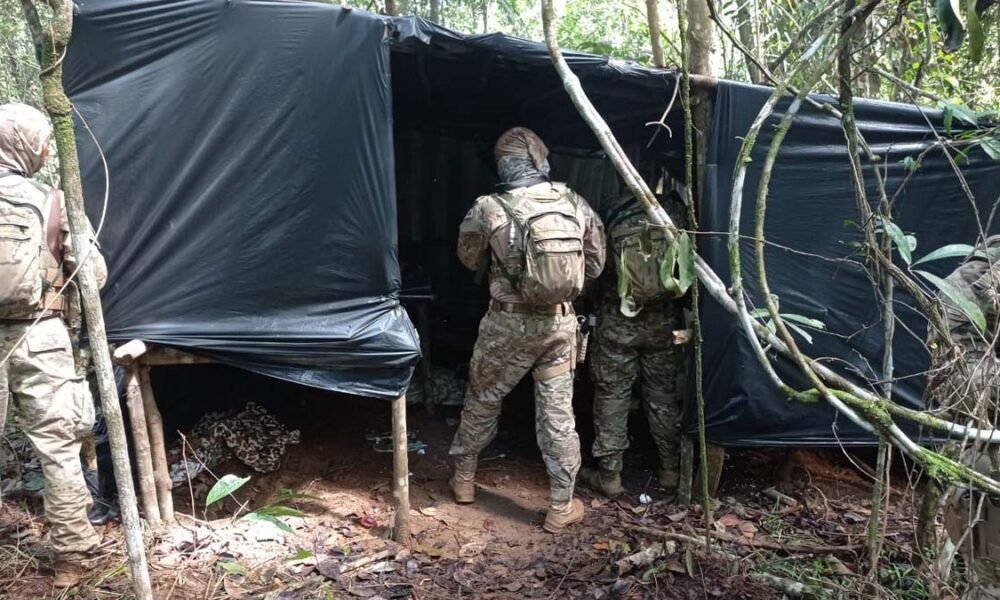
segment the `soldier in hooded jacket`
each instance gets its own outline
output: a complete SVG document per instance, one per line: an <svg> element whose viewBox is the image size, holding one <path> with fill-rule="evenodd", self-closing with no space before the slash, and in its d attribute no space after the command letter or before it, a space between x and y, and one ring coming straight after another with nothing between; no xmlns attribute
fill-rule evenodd
<svg viewBox="0 0 1000 600"><path fill-rule="evenodd" d="M531 131L518 126L502 134L493 148L502 185L499 193L479 197L459 227L458 257L468 269L489 269L490 307L482 320L470 365L470 377L461 421L450 450L455 462L451 486L457 503L474 502L477 455L495 438L503 399L528 372L534 377L537 439L550 481L549 509L542 528L555 533L584 518L583 504L572 496L581 459L572 404L578 323L571 304L586 281L599 277L605 261L605 241L602 223L587 202L564 184L550 182L547 146ZM539 302L529 283L547 279L541 287L568 286L558 302ZM550 222L548 239L528 238L533 224ZM543 267L531 268L527 256L535 251L542 252ZM568 228L560 234L553 229L563 226Z"/></svg>
<svg viewBox="0 0 1000 600"><path fill-rule="evenodd" d="M45 164L52 133L48 120L40 111L22 104L0 105L0 280L0 378L0 431L9 406L39 459L45 482L43 496L51 547L56 559L54 586L62 588L77 584L82 574L81 562L96 550L102 540L86 517L92 501L81 470L81 440L90 432L94 422L94 407L88 386L76 370L69 332L63 316L66 305L66 281L83 259L85 267L92 268L101 286L108 275L92 232L89 239L79 240L70 236L62 192L33 179Z"/></svg>
<svg viewBox="0 0 1000 600"><path fill-rule="evenodd" d="M985 243L985 250L971 254L946 279L969 304L978 308L985 319L986 331L982 330L954 299L943 293L937 296L947 332L930 329L927 343L931 358L931 368L925 393L931 404L946 411L951 421L960 423L975 422L988 429L996 426L1000 396L1000 369L995 342L998 331L998 311L1000 297L1000 236L990 236ZM968 588L962 598L970 600L1000 599L1000 498L967 489L956 489L944 506L945 528L952 542L956 544L967 565ZM975 443L962 450L957 443L950 443L944 452L959 455L960 460L977 471L995 479L1000 478L1000 464L995 449L977 447ZM922 518L934 514L944 492L935 481L927 485ZM930 542L926 539L920 539L922 545ZM923 534L924 524L918 530Z"/></svg>
<svg viewBox="0 0 1000 600"><path fill-rule="evenodd" d="M683 367L681 347L675 344L675 333L683 324L683 308L677 292L672 293L662 285L661 264L671 250L662 232L649 224L644 207L627 190L605 215L610 265L602 278L603 296L598 316L590 365L594 389L594 423L596 435L592 453L598 461L599 469L584 468L580 477L586 485L609 496L615 496L624 492L621 482L624 454L629 446L628 416L633 403L633 386L639 381L642 401L659 459L658 480L663 487L676 489L679 473L680 415L679 385ZM673 222L682 228L686 222L682 200L675 191L663 205Z"/></svg>

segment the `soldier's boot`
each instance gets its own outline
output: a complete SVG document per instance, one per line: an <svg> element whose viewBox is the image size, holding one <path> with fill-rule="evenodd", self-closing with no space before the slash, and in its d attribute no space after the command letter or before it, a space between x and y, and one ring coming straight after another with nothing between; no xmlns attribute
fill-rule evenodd
<svg viewBox="0 0 1000 600"><path fill-rule="evenodd" d="M477 457L458 456L455 460L455 469L449 483L456 503L461 504L472 504L475 500L475 477Z"/></svg>
<svg viewBox="0 0 1000 600"><path fill-rule="evenodd" d="M79 563L66 560L60 560L55 563L54 568L53 586L57 589L65 589L78 585L82 578L83 572L83 568Z"/></svg>
<svg viewBox="0 0 1000 600"><path fill-rule="evenodd" d="M564 507L550 507L548 511L542 528L547 532L555 534L563 532L571 525L582 521L585 513L584 506L581 500L577 499L573 499Z"/></svg>
<svg viewBox="0 0 1000 600"><path fill-rule="evenodd" d="M679 479L679 473L677 469L672 467L668 468L660 468L657 473L660 486L666 489L675 489L678 487Z"/></svg>
<svg viewBox="0 0 1000 600"><path fill-rule="evenodd" d="M625 493L619 472L611 470L583 467L579 474L579 479L585 486L610 498L616 497Z"/></svg>

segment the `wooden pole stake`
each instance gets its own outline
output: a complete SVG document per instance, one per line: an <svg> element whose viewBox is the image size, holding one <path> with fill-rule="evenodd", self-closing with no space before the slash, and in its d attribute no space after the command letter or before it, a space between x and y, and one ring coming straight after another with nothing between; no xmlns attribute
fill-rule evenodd
<svg viewBox="0 0 1000 600"><path fill-rule="evenodd" d="M400 544L407 545L409 541L409 514L410 510L409 493L408 441L406 407L406 398L405 394L393 400L392 408L393 444L394 473L393 491L396 502L396 509L394 529L394 540Z"/></svg>
<svg viewBox="0 0 1000 600"><path fill-rule="evenodd" d="M149 437L153 469L153 473L161 519L167 524L171 524L175 522L172 492L172 484L169 473L162 416L156 401L151 383L149 367L139 367L139 378Z"/></svg>
<svg viewBox="0 0 1000 600"><path fill-rule="evenodd" d="M137 367L131 366L127 370L126 389L127 402L134 445L135 458L141 498L147 522L154 530L162 525L153 474L153 467L150 448L150 443Z"/></svg>

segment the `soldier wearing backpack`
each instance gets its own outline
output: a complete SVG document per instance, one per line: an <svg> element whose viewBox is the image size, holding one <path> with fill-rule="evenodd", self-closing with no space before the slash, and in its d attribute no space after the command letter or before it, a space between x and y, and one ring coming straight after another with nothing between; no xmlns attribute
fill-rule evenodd
<svg viewBox="0 0 1000 600"><path fill-rule="evenodd" d="M634 383L640 381L643 403L659 458L658 482L665 488L676 488L679 474L679 425L681 405L678 396L679 376L682 370L682 355L674 339L674 331L682 326L682 307L679 299L686 290L675 275L678 261L678 247L667 242L664 231L649 224L645 209L628 190L605 217L610 265L603 281L605 292L598 316L590 367L595 388L594 401L595 439L592 453L599 463L599 470L584 468L580 478L589 487L612 497L624 493L621 480L624 453L629 444L627 427ZM675 191L664 208L680 228L686 221L682 200Z"/></svg>
<svg viewBox="0 0 1000 600"><path fill-rule="evenodd" d="M572 304L588 281L599 277L605 262L605 241L602 223L586 201L563 184L550 182L547 147L531 130L518 127L501 134L494 150L503 191L478 198L460 226L458 256L467 269L489 271L490 308L482 320L470 365L470 379L461 421L450 451L456 462L450 484L457 503L472 503L475 496L475 476L478 455L495 437L503 399L530 371L534 377L538 442L550 480L550 505L543 528L554 534L583 519L584 506L572 496L581 460L572 404L578 325Z"/></svg>
<svg viewBox="0 0 1000 600"><path fill-rule="evenodd" d="M101 285L106 280L106 268L93 237L80 246L70 239L62 193L31 179L45 163L52 130L46 117L40 111L22 104L0 105L0 432L11 400L20 426L40 460L45 483L43 494L51 546L56 558L54 585L60 588L74 586L82 575L81 561L96 550L101 540L87 518L91 497L84 480L81 465L81 439L90 432L94 422L94 406L86 381L77 375L69 333L63 317L67 297L61 291L80 258L87 256Z"/></svg>

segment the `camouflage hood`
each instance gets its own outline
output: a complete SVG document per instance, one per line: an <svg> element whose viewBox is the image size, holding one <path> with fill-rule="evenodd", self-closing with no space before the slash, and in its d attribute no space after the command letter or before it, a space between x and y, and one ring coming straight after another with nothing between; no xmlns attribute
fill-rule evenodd
<svg viewBox="0 0 1000 600"><path fill-rule="evenodd" d="M498 173L502 182L506 184L514 184L520 181L543 179L547 180L550 168L547 159L548 149L539 137L532 130L522 127L515 127L504 132L497 141L494 148L494 155L497 163Z"/></svg>
<svg viewBox="0 0 1000 600"><path fill-rule="evenodd" d="M0 170L7 170L30 178L43 167L43 151L52 131L49 121L43 113L25 104L13 103L0 105Z"/></svg>

